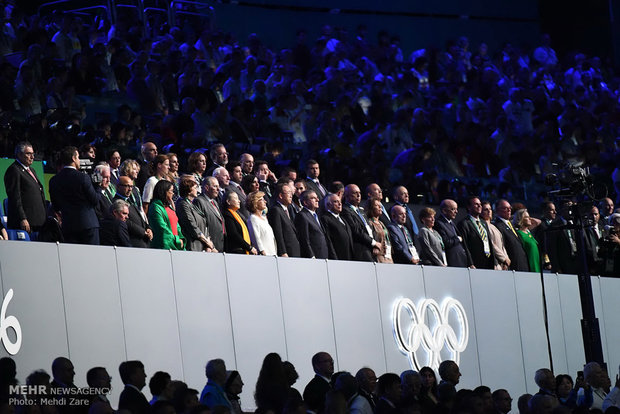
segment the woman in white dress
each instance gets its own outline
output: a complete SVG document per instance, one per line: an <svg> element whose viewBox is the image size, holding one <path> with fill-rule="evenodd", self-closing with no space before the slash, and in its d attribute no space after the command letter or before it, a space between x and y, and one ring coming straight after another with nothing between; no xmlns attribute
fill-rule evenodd
<svg viewBox="0 0 620 414"><path fill-rule="evenodd" d="M169 156L160 153L151 163L151 175L145 184L142 197L143 207L146 214L148 211L148 206L150 203L153 196L153 190L158 181L164 179L169 181L169 173L170 167Z"/></svg>
<svg viewBox="0 0 620 414"><path fill-rule="evenodd" d="M273 256L277 255L276 240L272 229L268 222L266 214L267 210L267 203L264 197L265 193L260 191L254 191L247 196L246 204L250 214L247 224L252 244L261 255Z"/></svg>

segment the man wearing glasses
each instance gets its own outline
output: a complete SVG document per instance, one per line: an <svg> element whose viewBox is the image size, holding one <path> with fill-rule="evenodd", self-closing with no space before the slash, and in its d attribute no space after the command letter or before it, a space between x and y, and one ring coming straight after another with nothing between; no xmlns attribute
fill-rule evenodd
<svg viewBox="0 0 620 414"><path fill-rule="evenodd" d="M141 208L135 204L131 202L132 198L130 196L134 187L133 182L128 176L120 176L117 188L117 192L113 200L120 199L129 202L129 216L126 221L130 239L130 242L133 247L139 247L148 248L153 237L153 233L144 217L141 213Z"/></svg>
<svg viewBox="0 0 620 414"><path fill-rule="evenodd" d="M15 153L16 161L8 167L4 177L4 182L6 190L8 201L7 211L4 213L8 216L7 225L9 229L21 229L31 234L31 238L33 238L33 232L38 232L46 219L45 197L42 184L34 171L31 167L34 160L34 155L33 146L27 142L19 142L15 149Z"/></svg>

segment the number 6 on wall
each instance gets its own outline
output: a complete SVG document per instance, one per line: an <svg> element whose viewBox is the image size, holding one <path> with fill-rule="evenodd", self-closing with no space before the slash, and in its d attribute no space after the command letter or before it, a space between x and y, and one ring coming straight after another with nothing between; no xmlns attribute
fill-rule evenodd
<svg viewBox="0 0 620 414"><path fill-rule="evenodd" d="M22 333L20 324L16 317L11 315L12 316L5 317L7 308L13 296L13 289L9 289L3 301L0 313L0 340L9 354L14 355L18 353L21 347L22 337ZM14 330L16 337L15 342L11 341L8 335L8 330L10 327Z"/></svg>

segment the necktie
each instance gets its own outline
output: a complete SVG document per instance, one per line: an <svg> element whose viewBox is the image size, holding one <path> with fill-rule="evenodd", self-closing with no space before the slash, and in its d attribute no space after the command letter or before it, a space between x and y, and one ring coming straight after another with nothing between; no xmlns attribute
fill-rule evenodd
<svg viewBox="0 0 620 414"><path fill-rule="evenodd" d="M487 240L487 236L486 232L481 223L479 219L476 220L476 224L480 235L483 241L483 242ZM490 255L490 251L489 253L485 253L488 258Z"/></svg>
<svg viewBox="0 0 620 414"><path fill-rule="evenodd" d="M321 185L318 179L314 179L316 180L313 180L316 184L321 194L321 197L324 197L326 195L324 187Z"/></svg>
<svg viewBox="0 0 620 414"><path fill-rule="evenodd" d="M285 213L289 219L291 218L287 207L283 206L283 208L285 212Z"/></svg>
<svg viewBox="0 0 620 414"><path fill-rule="evenodd" d="M402 228L408 247L409 247L413 246L413 242L410 236L409 232L405 226L402 226Z"/></svg>
<svg viewBox="0 0 620 414"><path fill-rule="evenodd" d="M36 182L38 183L39 182L37 178L36 177L36 176L30 168L25 169L27 170L30 175L35 181Z"/></svg>
<svg viewBox="0 0 620 414"><path fill-rule="evenodd" d="M509 227L515 236L518 237L518 236L511 222L509 221L507 221L507 223Z"/></svg>
<svg viewBox="0 0 620 414"><path fill-rule="evenodd" d="M220 212L217 206L217 205L213 199L211 199L211 203L214 208L215 209L219 219L220 219L222 230L223 234L225 234L225 227L224 222L221 218Z"/></svg>
<svg viewBox="0 0 620 414"><path fill-rule="evenodd" d="M403 204L403 206L405 209L407 213L407 215L412 225L412 229L415 235L417 235L419 232L418 227L412 212L407 205L408 204Z"/></svg>

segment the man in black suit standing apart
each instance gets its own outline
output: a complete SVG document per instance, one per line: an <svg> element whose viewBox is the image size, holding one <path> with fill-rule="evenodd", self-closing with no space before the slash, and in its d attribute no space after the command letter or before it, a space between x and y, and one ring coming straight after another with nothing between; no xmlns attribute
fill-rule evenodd
<svg viewBox="0 0 620 414"><path fill-rule="evenodd" d="M321 201L327 194L327 189L319 182L320 168L319 163L313 159L309 159L306 164L306 170L307 176L305 180L306 188L307 190L311 190L315 192Z"/></svg>
<svg viewBox="0 0 620 414"><path fill-rule="evenodd" d="M342 260L353 260L354 255L353 248L353 240L350 226L341 218L342 208L342 202L338 194L329 194L325 200L326 209L321 218L326 232L334 248L336 255L335 259Z"/></svg>
<svg viewBox="0 0 620 414"><path fill-rule="evenodd" d="M267 213L268 220L273 230L276 239L277 251L278 256L283 257L301 257L300 243L298 239L294 221L292 219L292 210L291 205L292 201L293 191L290 185L283 183L279 183L276 187L276 201Z"/></svg>
<svg viewBox="0 0 620 414"><path fill-rule="evenodd" d="M529 262L521 241L516 232L510 220L512 209L510 203L507 201L502 199L497 202L496 207L496 218L494 223L498 229L502 234L505 248L511 261L510 270L529 272Z"/></svg>
<svg viewBox="0 0 620 414"><path fill-rule="evenodd" d="M125 386L119 397L118 410L127 410L132 414L149 414L151 410L151 406L141 390L146 384L146 376L144 366L140 361L135 360L131 361L125 361L120 364L119 368L119 372L121 379Z"/></svg>
<svg viewBox="0 0 620 414"><path fill-rule="evenodd" d="M549 249L552 267L553 272L568 274L577 274L578 270L577 239L578 235L575 229L571 227L573 223L572 216L573 210L578 207L570 200L564 200L560 209L560 215L551 225Z"/></svg>
<svg viewBox="0 0 620 414"><path fill-rule="evenodd" d="M317 213L319 205L319 199L316 193L311 190L306 190L301 195L301 200L304 207L295 217L295 224L300 244L301 252L301 257L326 259L333 255L333 248L319 220Z"/></svg>
<svg viewBox="0 0 620 414"><path fill-rule="evenodd" d="M8 217L7 226L11 229L22 229L29 233L34 232L38 232L46 219L45 197L42 184L31 167L34 160L34 151L32 145L27 142L19 142L15 149L15 153L16 161L8 167L4 176L4 180L8 201L8 207L5 213Z"/></svg>
<svg viewBox="0 0 620 414"><path fill-rule="evenodd" d="M325 397L327 393L331 388L330 384L331 378L334 372L334 361L330 354L326 352L319 352L312 357L312 364L315 375L314 377L306 386L303 393L303 399L309 407L307 408L315 413L320 413L324 412L325 401Z"/></svg>
<svg viewBox="0 0 620 414"><path fill-rule="evenodd" d="M79 171L80 161L78 151L76 147L69 146L64 148L60 153L59 162L65 167L50 180L50 195L53 208L62 213L62 229L65 242L98 245L99 241L99 224L95 210L98 204L99 199L89 176Z"/></svg>
<svg viewBox="0 0 620 414"><path fill-rule="evenodd" d="M130 240L132 247L137 247L148 248L153 237L153 233L143 215L140 207L132 203L130 196L134 187L131 178L126 176L120 176L117 186L117 192L113 200L122 200L128 202L129 206L129 215L126 221Z"/></svg>
<svg viewBox="0 0 620 414"><path fill-rule="evenodd" d="M468 198L468 209L469 215L459 222L457 227L461 234L471 256L474 266L478 269L494 269L495 261L494 255L491 246L489 235L489 229L485 221L480 219L480 215L482 211L482 205L480 199L474 196Z"/></svg>
<svg viewBox="0 0 620 414"><path fill-rule="evenodd" d="M455 267L473 267L472 259L454 222L458 211L458 205L454 200L446 199L440 203L440 209L441 213L435 222L435 228L440 234L444 243L445 247L448 266Z"/></svg>
<svg viewBox="0 0 620 414"><path fill-rule="evenodd" d="M372 252L373 247L381 250L381 244L373 239L372 234L372 230L364 215L364 211L360 208L361 196L361 192L358 186L354 184L350 184L345 187L344 197L345 203L342 213L342 217L350 227L353 236L355 260L362 261L373 261Z"/></svg>

